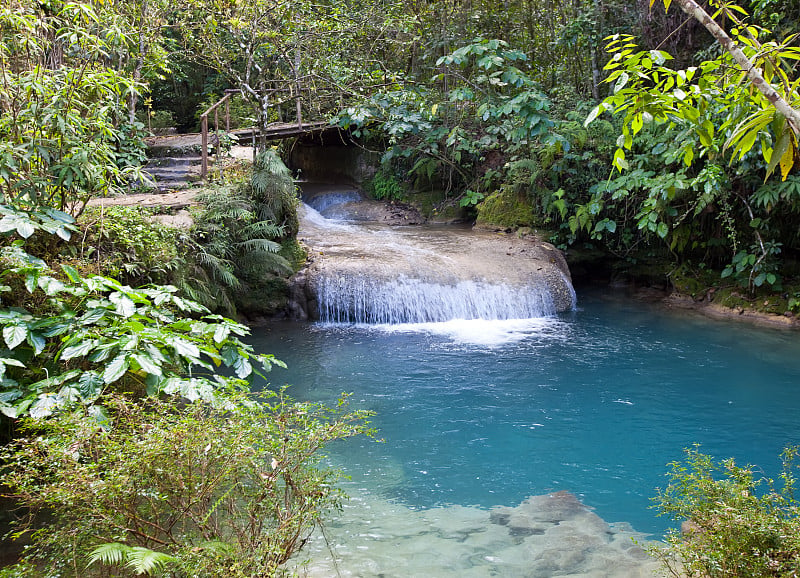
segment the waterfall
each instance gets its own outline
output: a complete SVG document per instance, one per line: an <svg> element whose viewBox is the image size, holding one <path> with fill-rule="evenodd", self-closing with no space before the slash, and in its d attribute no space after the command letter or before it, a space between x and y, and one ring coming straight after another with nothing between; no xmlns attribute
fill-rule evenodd
<svg viewBox="0 0 800 578"><path fill-rule="evenodd" d="M377 324L426 323L447 321L457 319L481 319L492 320L523 319L555 315L556 310L552 297L543 283L521 287L466 280L451 284L434 283L403 276L392 279L378 279L364 275L339 277L325 274L317 284L317 295L321 322L352 322Z"/></svg>
<svg viewBox="0 0 800 578"><path fill-rule="evenodd" d="M300 238L309 248L310 265L302 275L303 291L294 291L306 296L308 303L303 309L310 318L333 323L402 324L432 323L456 320L509 320L543 318L575 307L575 295L562 254L552 246L532 238L520 238L453 227L392 227L379 224L328 219L306 204L301 212ZM315 194L314 204L328 209L352 202L351 196L337 191L328 198Z"/></svg>

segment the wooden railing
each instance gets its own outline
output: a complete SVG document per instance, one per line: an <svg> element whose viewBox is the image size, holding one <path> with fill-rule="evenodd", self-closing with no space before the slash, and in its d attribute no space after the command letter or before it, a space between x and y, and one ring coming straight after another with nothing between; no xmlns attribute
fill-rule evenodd
<svg viewBox="0 0 800 578"><path fill-rule="evenodd" d="M299 91L295 91L290 87L267 90L269 94L288 92L290 97L283 102L296 100L296 121L284 123L273 123L262 129L250 128L255 152L256 136L264 139L273 138L284 138L321 130L328 126L327 121L308 122L304 123L302 114L301 97ZM219 163L221 147L220 138L220 108L224 103L225 127L225 132L230 133L230 98L241 91L237 89L227 89L223 97L207 109L201 116L201 154L202 160L201 177L204 181L208 175L209 139L209 115L214 112L214 132L211 139L215 146L216 162Z"/></svg>
<svg viewBox="0 0 800 578"><path fill-rule="evenodd" d="M214 131L216 159L218 164L219 160L220 151L219 124L219 107L224 104L225 106L225 127L226 133L230 131L230 97L238 91L236 90L226 90L226 94L218 101L206 110L200 117L201 123L201 155L202 159L201 174L202 179L206 178L208 171L208 144L209 146L208 116L212 111L214 114Z"/></svg>

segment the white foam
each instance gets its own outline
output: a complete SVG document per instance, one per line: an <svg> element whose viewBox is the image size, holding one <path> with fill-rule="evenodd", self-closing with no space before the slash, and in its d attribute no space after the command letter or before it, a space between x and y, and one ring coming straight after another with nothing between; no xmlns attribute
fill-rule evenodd
<svg viewBox="0 0 800 578"><path fill-rule="evenodd" d="M496 347L521 342L532 338L563 339L568 335L567 324L554 317L536 317L538 318L497 320L475 319L458 319L434 323L409 323L392 325L388 324L379 325L375 328L390 333L424 333L446 337L457 343L492 347Z"/></svg>

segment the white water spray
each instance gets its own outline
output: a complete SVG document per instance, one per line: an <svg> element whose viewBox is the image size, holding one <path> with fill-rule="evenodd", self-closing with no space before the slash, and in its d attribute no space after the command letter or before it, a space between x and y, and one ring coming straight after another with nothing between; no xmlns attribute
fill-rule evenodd
<svg viewBox="0 0 800 578"><path fill-rule="evenodd" d="M455 320L511 320L543 318L574 308L575 295L562 254L550 245L538 241L450 227L389 227L375 223L354 224L326 218L309 206L303 206L300 237L309 246L312 263L307 272L307 291L313 298L311 317L331 323L402 324L440 323ZM350 203L349 197L338 193L330 199L316 198L318 204L330 208L338 199Z"/></svg>

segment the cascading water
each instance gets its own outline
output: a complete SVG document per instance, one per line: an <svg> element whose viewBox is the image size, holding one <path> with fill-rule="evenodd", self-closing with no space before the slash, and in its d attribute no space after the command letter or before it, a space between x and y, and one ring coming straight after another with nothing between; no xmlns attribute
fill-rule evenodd
<svg viewBox="0 0 800 578"><path fill-rule="evenodd" d="M563 257L553 246L533 240L468 230L456 227L388 227L378 222L356 224L326 218L306 204L302 211L300 237L310 248L311 264L302 279L310 302L306 308L309 317L335 323L397 324L442 322L454 320L504 320L541 318L574 308L575 295ZM328 210L338 203L356 214L355 220L365 213L376 214L369 203L353 203L349 195L335 189L326 195L315 189L314 204Z"/></svg>
<svg viewBox="0 0 800 578"><path fill-rule="evenodd" d="M459 319L477 319L500 320L542 317L555 314L556 310L551 295L543 283L521 287L472 281L460 281L452 285L426 282L422 280L403 276L390 280L376 279L365 275L343 278L323 277L317 285L321 322L354 322L377 324L428 323Z"/></svg>

